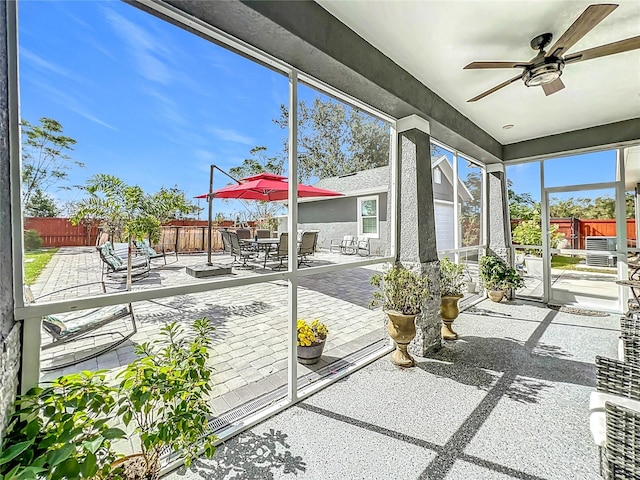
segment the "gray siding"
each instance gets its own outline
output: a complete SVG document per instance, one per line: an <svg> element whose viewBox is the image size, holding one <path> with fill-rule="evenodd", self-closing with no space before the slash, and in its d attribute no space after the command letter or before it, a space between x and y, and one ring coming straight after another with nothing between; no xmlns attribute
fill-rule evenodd
<svg viewBox="0 0 640 480"><path fill-rule="evenodd" d="M357 221L357 199L361 197L336 197L329 199L317 201L301 203L298 206L298 219L300 224L313 223L331 223L352 222ZM387 221L387 213L386 209L387 201L387 192L377 194L365 195L362 196L378 196L379 200L379 221Z"/></svg>
<svg viewBox="0 0 640 480"><path fill-rule="evenodd" d="M357 235L357 197L343 197L298 204L299 230L319 230L318 246L323 249L329 249L332 239L340 240L346 235ZM370 239L371 253L377 255L383 255L388 253L388 227L387 223L388 213L388 207L387 192L362 196L378 196L379 208L379 226L380 230L378 239Z"/></svg>
<svg viewBox="0 0 640 480"><path fill-rule="evenodd" d="M439 184L433 182L433 193L434 199L438 200L453 201L453 187L451 183L447 178L443 172L441 175L441 183Z"/></svg>

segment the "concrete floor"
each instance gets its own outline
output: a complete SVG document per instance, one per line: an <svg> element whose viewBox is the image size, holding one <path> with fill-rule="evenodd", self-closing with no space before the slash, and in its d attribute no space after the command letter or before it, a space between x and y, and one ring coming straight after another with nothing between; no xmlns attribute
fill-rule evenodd
<svg viewBox="0 0 640 480"><path fill-rule="evenodd" d="M599 480L597 450L592 442L588 425L588 398L595 385L594 355L615 356L619 322L617 316L581 316L548 309L538 304L518 301L497 304L485 301L461 314L454 325L461 337L431 358L418 358L416 368L402 369L390 365L387 356L220 446L214 459L198 461L188 469L182 468L167 476L167 480L192 479L315 479L320 480L375 479L522 479Z"/></svg>

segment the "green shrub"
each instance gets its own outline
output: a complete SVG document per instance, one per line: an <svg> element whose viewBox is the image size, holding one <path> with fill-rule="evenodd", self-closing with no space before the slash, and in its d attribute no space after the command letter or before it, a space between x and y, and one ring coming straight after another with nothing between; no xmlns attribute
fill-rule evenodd
<svg viewBox="0 0 640 480"><path fill-rule="evenodd" d="M40 249L42 246L42 240L39 234L36 230L31 229L24 231L24 247L27 251Z"/></svg>
<svg viewBox="0 0 640 480"><path fill-rule="evenodd" d="M464 271L464 265L453 263L448 257L444 257L440 263L440 290L441 296L457 296L462 294Z"/></svg>
<svg viewBox="0 0 640 480"><path fill-rule="evenodd" d="M15 401L19 409L12 415L0 448L0 479L40 479L55 480L60 479L103 478L111 469L111 464L117 457L111 447L112 440L126 437L122 430L108 426L117 405L117 391L105 383L105 374L101 372L85 372L61 377L55 380L50 387L33 389Z"/></svg>
<svg viewBox="0 0 640 480"><path fill-rule="evenodd" d="M371 307L381 305L384 310L398 311L406 315L416 315L420 313L425 302L433 297L429 280L420 274L397 266L395 266L382 274L376 274L371 277L371 284L379 288L379 290L373 293L373 299L370 304Z"/></svg>
<svg viewBox="0 0 640 480"><path fill-rule="evenodd" d="M521 245L542 245L542 232L539 220L537 219L533 219L531 220L525 220L521 222L513 229L512 236L514 241ZM558 225L552 225L549 230L550 236L550 248L557 248L559 242L564 238L564 234L558 231ZM540 256L542 251L527 248L526 253L532 255Z"/></svg>
<svg viewBox="0 0 640 480"><path fill-rule="evenodd" d="M481 258L479 265L479 273L482 283L487 290L497 290L516 289L524 286L524 281L515 269L511 268L501 259L493 255L486 255Z"/></svg>

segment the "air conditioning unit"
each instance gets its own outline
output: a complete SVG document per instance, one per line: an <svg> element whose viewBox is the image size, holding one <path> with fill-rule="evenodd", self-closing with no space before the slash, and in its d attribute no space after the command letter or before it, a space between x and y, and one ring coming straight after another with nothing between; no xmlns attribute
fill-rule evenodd
<svg viewBox="0 0 640 480"><path fill-rule="evenodd" d="M617 248L617 237L587 236L585 238L585 246L587 251L586 256L586 263L588 266L609 267L615 267L617 264L617 256L616 252ZM608 251L613 252L610 254L604 254L600 253L596 254L590 254L588 250L601 251Z"/></svg>

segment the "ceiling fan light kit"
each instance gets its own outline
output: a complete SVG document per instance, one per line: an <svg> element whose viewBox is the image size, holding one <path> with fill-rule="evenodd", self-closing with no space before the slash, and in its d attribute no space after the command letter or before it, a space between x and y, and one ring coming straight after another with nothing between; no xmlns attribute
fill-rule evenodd
<svg viewBox="0 0 640 480"><path fill-rule="evenodd" d="M554 61L549 63L544 63L526 70L523 75L523 79L526 86L529 87L539 86L550 83L558 79L562 74L562 70L564 66L564 62L559 59L554 59Z"/></svg>
<svg viewBox="0 0 640 480"><path fill-rule="evenodd" d="M472 62L463 68L468 69L523 68L522 73L468 100L468 102L475 102L521 79L527 87L541 86L546 96L551 95L565 88L564 83L560 80L565 64L578 62L601 57L640 49L640 36L633 37L568 55L566 55L570 48L587 34L619 6L615 4L593 4L586 8L578 18L560 37L551 48L545 51L553 38L552 33L544 33L533 38L530 43L531 48L538 51L537 55L528 62Z"/></svg>

